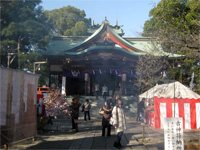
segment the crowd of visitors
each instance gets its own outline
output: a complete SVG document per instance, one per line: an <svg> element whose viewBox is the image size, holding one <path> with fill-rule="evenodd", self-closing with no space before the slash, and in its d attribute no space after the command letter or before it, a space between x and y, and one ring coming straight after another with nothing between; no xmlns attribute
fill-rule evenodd
<svg viewBox="0 0 200 150"><path fill-rule="evenodd" d="M99 114L102 115L102 136L108 137L111 136L111 127L113 126L115 129L117 137L114 143L113 147L118 149L122 147L121 142L121 138L122 140L123 133L126 128L126 122L125 113L123 107L123 102L121 98L116 99L114 98L106 101L104 106L99 110ZM81 106L80 102L79 102L78 98L74 98L72 101L72 103L69 107L71 108L72 128L72 129L74 132L78 132L78 123L79 113L79 109ZM90 113L91 105L89 102L89 98L88 100L87 98L82 106L82 112L84 112L84 120L86 121L91 119L90 117Z"/></svg>
<svg viewBox="0 0 200 150"><path fill-rule="evenodd" d="M121 96L121 92L122 94L121 88L118 88L114 90L111 88L110 88L105 84L104 83L102 87L99 85L101 84L95 83L93 85L92 92L93 90L93 95L96 96L96 100L97 98L98 100L101 95L106 103L107 99L107 96L110 96L116 99L120 98ZM114 93L112 92L115 91Z"/></svg>
<svg viewBox="0 0 200 150"><path fill-rule="evenodd" d="M109 100L107 100L108 90L108 88L105 84L102 88L102 95L105 102L101 109L100 107L99 113L102 117L102 136L105 137L111 137L111 133L112 125L115 129L116 133L116 139L113 145L113 147L118 149L122 147L121 142L121 140L123 136L123 134L126 129L126 121L125 112L123 106L123 101L121 97L122 96L120 90L116 90ZM72 105L70 105L72 112L71 117L72 115L72 129L74 132L78 132L78 125L79 109L81 106L80 102L79 102L78 98L74 98L72 102ZM136 121L141 121L141 124L145 123L144 122L145 100L144 97L138 104ZM86 99L82 106L82 112L84 112L84 120L86 121L91 119L90 117L90 113L91 105L89 101L89 99ZM98 99L100 95L100 88L99 84L95 84L95 89L96 99Z"/></svg>

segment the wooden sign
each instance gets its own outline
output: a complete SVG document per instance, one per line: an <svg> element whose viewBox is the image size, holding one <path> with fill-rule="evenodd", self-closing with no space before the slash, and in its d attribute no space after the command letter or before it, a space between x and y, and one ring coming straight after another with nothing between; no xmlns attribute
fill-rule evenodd
<svg viewBox="0 0 200 150"><path fill-rule="evenodd" d="M99 55L101 58L106 60L112 57L112 53L99 53Z"/></svg>

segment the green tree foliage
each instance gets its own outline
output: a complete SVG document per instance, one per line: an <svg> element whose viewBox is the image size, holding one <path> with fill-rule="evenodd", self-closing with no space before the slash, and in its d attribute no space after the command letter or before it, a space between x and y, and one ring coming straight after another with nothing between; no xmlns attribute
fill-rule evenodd
<svg viewBox="0 0 200 150"><path fill-rule="evenodd" d="M31 73L34 69L33 63L37 61L37 62L40 61L38 62L44 61L44 60L43 56L39 53L33 52L28 52L30 53L22 54L19 55L21 64L21 68L23 68L23 70L27 71L31 71ZM40 75L39 78L38 84L41 85L45 85L47 80L48 80L49 74L48 65L46 64L41 64L39 68L39 69L36 70L36 73Z"/></svg>
<svg viewBox="0 0 200 150"><path fill-rule="evenodd" d="M199 93L200 82L199 78L200 74L199 66L197 64L200 58L200 48L199 50L200 44L199 40L200 28L200 1L196 0L161 0L156 7L152 9L149 13L150 19L145 22L144 27L143 36L156 37L156 42L160 44L163 50L167 52L180 54L185 56L183 58L175 60L176 64L181 64L182 67L178 68L177 66L173 67L174 63L170 62L168 68L168 78L174 78L189 86L189 85L193 71L195 75L194 80L194 86L195 84L194 90Z"/></svg>
<svg viewBox="0 0 200 150"><path fill-rule="evenodd" d="M174 79L180 82L189 87L191 86L192 76L194 72L194 78L192 90L200 94L200 66L195 59L191 59L187 58L188 59L183 58L182 60L176 60L174 64L175 64L174 67L172 65L168 65L168 70L167 75L169 79Z"/></svg>
<svg viewBox="0 0 200 150"><path fill-rule="evenodd" d="M166 51L173 52L179 52L179 53L187 55L189 57L199 56L200 55L200 51L199 49L200 45L199 41L200 21L200 1L194 0L161 0L156 7L151 10L149 14L151 18L145 22L143 36L151 36L158 37L164 50Z"/></svg>
<svg viewBox="0 0 200 150"><path fill-rule="evenodd" d="M70 28L72 29L67 29L65 33L64 31L64 35L69 36L78 36L76 35L80 36L84 36L87 35L87 28L86 24L82 21L81 22L77 22L74 27Z"/></svg>
<svg viewBox="0 0 200 150"><path fill-rule="evenodd" d="M87 30L88 28L91 24L91 19L89 19L85 18L86 15L84 11L76 8L72 6L68 6L59 9L55 9L50 11L44 11L44 15L48 18L47 22L50 26L51 24L51 34L55 35L59 35L76 36L80 36L87 35Z"/></svg>
<svg viewBox="0 0 200 150"><path fill-rule="evenodd" d="M75 36L79 35L82 36L87 35L87 29L90 24L91 20L84 17L86 16L84 11L71 6L64 7L60 9L56 9L51 11L43 11L42 7L40 6L41 0L15 0L5 1L5 0L0 2L1 14L1 51L0 53L1 57L1 65L7 67L8 58L8 54L11 54L10 60L14 60L9 67L12 68L17 68L21 70L33 71L33 62L44 61L44 58L38 53L42 50L45 50L49 40L52 35L62 35ZM41 74L39 80L39 84L43 85L48 76L47 65L40 65L40 69L37 73Z"/></svg>
<svg viewBox="0 0 200 150"><path fill-rule="evenodd" d="M166 69L167 63L166 59L163 57L158 56L154 56L150 54L146 55L144 55L139 57L136 68L137 80L136 84L139 88L139 92L142 93L159 82L159 81L163 79L163 75L160 73L162 72Z"/></svg>
<svg viewBox="0 0 200 150"><path fill-rule="evenodd" d="M10 1L1 1L0 5L1 7L1 42L1 64L5 66L7 65L7 54L10 53L18 53L19 56L22 53L27 53L31 51L37 51L45 49L46 45L47 45L49 36L48 35L48 25L47 27L44 21L45 21L42 14L42 7L38 5L42 2L39 0L34 0L28 1L20 0L14 1L16 0L12 0ZM21 62L20 64L20 59L15 59L11 66L13 68L20 68Z"/></svg>
<svg viewBox="0 0 200 150"><path fill-rule="evenodd" d="M33 71L33 62L40 61L44 60L40 54L36 53L41 50L45 50L48 43L49 35L49 26L45 22L46 18L43 14L42 6L38 5L42 2L39 0L12 0L8 1L0 1L1 13L1 52L0 51L1 59L1 63L3 66L7 66L8 58L8 53L17 54L15 55L11 55L9 59L15 58L9 68L17 68L21 70ZM39 79L40 83L44 83L46 79L47 67L42 66L40 70L41 76Z"/></svg>

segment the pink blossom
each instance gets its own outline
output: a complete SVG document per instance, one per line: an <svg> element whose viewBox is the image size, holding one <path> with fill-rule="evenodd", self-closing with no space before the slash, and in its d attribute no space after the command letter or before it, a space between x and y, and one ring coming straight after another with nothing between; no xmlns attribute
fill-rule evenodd
<svg viewBox="0 0 200 150"><path fill-rule="evenodd" d="M51 92L45 99L43 103L44 103L46 107L46 111L48 115L50 115L54 114L56 118L60 113L65 113L63 114L67 115L71 112L68 111L70 104L67 102L65 97L61 95L60 94L60 90L55 90Z"/></svg>

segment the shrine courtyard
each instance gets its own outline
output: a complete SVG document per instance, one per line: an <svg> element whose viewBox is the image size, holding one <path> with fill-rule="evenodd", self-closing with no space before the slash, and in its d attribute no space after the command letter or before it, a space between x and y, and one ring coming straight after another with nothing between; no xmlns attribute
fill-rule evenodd
<svg viewBox="0 0 200 150"><path fill-rule="evenodd" d="M113 144L116 137L115 133L114 128L112 128L111 137L101 137L101 117L98 112L100 107L104 104L102 97L97 101L94 97L88 97L92 104L91 117L91 121L84 122L83 117L83 113L80 112L79 127L79 132L75 133L71 131L71 121L69 117L63 116L59 116L57 120L53 119L53 125L46 125L44 131L40 131L39 130L34 142L32 139L23 141L16 144L10 145L8 149L22 150L23 149L38 149L36 150L45 149L49 150L54 149L113 149ZM128 128L125 133L122 140L123 149L131 149L136 150L141 149L141 150L145 149L156 150L164 149L164 133L163 129L154 129L153 127L146 125L144 132L144 140L143 137L143 129L140 125L140 122L136 122L136 108L137 102L134 98L130 97L125 97L126 100L124 104L125 110L126 111L127 125ZM185 149L189 149L193 150L195 149L199 149L200 145L199 136L200 138L200 130L199 129L195 130L184 130L184 145ZM86 97L81 97L80 99L81 103ZM72 99L68 98L69 102Z"/></svg>

